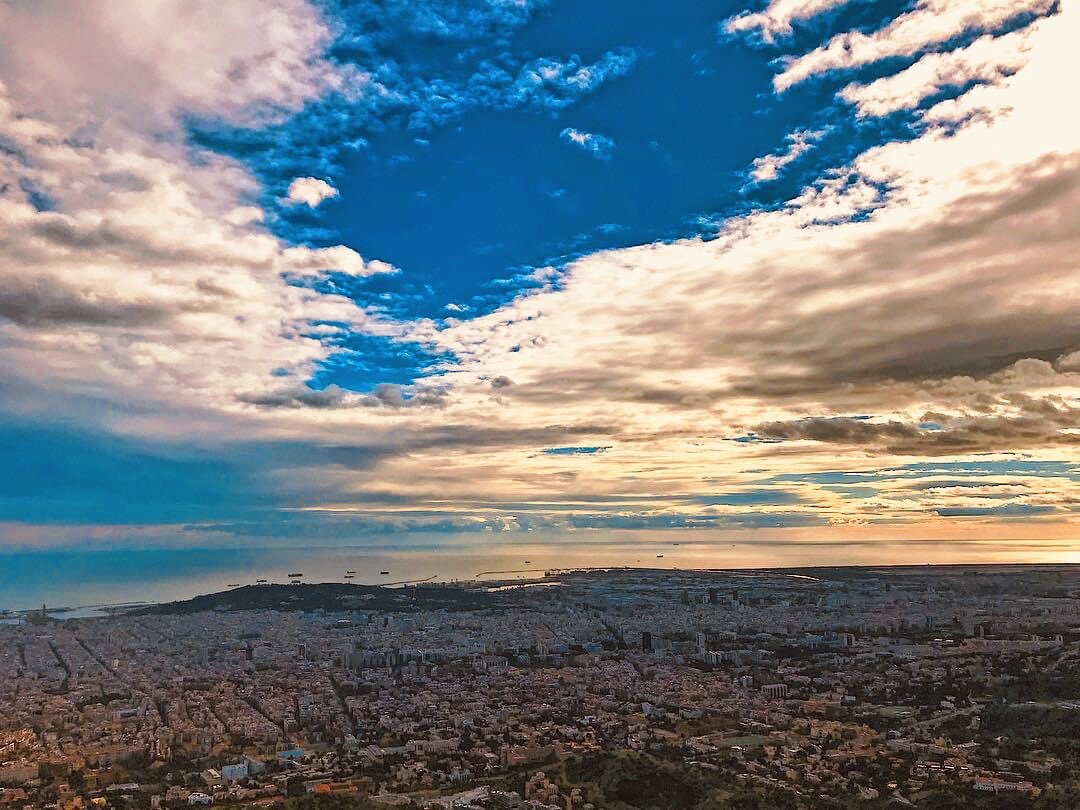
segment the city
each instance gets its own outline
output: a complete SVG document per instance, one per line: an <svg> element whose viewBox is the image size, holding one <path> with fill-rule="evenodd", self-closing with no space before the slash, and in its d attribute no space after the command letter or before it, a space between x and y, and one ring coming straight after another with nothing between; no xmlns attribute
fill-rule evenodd
<svg viewBox="0 0 1080 810"><path fill-rule="evenodd" d="M181 603L153 606L110 617L61 620L33 611L0 626L0 807L179 807L208 802L237 806L538 808L946 806L1065 807L1080 797L1076 754L1080 732L1080 568L1058 565L695 571L632 569L562 571L512 584L469 582L385 588L379 598L360 586L340 585L323 595L319 585L255 585L212 596L213 607ZM244 591L281 599L278 609L244 607ZM432 608L460 590L465 605Z"/></svg>

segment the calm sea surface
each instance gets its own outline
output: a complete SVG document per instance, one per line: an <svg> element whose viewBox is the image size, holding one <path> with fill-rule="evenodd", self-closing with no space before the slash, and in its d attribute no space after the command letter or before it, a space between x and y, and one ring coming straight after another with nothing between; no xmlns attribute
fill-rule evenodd
<svg viewBox="0 0 1080 810"><path fill-rule="evenodd" d="M232 584L252 584L257 579L287 583L289 573L302 572L306 582L344 581L347 569L357 572L350 581L361 584L394 583L427 579L510 579L527 577L551 568L626 566L662 568L738 568L854 564L889 564L1027 562L1077 562L1076 552L1063 553L1060 546L1041 549L1026 543L932 544L871 543L838 548L836 544L804 542L653 541L600 542L583 537L581 542L508 542L492 535L484 542L434 544L405 548L378 548L355 546L316 547L128 548L0 551L0 609L17 610L41 607L85 607L125 603L169 601L227 589Z"/></svg>

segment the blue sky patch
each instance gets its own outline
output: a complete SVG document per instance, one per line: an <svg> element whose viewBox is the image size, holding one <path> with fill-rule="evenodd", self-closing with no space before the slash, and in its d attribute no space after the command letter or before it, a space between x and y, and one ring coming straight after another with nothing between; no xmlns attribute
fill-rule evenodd
<svg viewBox="0 0 1080 810"><path fill-rule="evenodd" d="M383 260L402 270L397 275L334 281L344 295L399 318L473 316L491 311L534 283L529 277L535 267L556 266L593 251L704 234L732 213L780 206L825 167L841 164L872 144L913 135L905 119L858 119L832 96L840 85L830 77L791 90L779 103L770 90L774 70L751 44L716 37L718 22L743 9L739 4L658 6L647 2L557 2L520 5L475 3L327 3L327 13L342 22L333 56L368 76L354 94L331 94L278 125L256 130L225 127L211 120L191 120L194 141L243 160L262 181L270 225L283 239L314 245L348 244L367 258ZM788 133L809 127L825 134L772 181L746 188L743 179L756 156L785 148ZM340 195L317 208L277 203L292 179L309 175L331 182ZM366 388L379 382L410 382L401 374L382 380L349 368L360 357L353 351L319 371L317 383ZM876 22L888 9L853 8L842 13ZM417 354L412 378L422 374L423 359ZM365 364L374 370L384 361L371 357Z"/></svg>

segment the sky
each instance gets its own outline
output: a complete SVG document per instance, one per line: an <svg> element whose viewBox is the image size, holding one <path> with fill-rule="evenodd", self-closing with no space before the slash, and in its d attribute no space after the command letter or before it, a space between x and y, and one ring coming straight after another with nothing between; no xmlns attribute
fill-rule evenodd
<svg viewBox="0 0 1080 810"><path fill-rule="evenodd" d="M1070 100L1080 22L1077 0L772 0L766 3L527 0L190 0L11 0L0 11L0 549L346 543L467 542L481 548L533 537L553 546L691 538L704 544L825 544L837 564L880 543L882 562L960 561L988 542L980 559L1080 560L1080 107Z"/></svg>

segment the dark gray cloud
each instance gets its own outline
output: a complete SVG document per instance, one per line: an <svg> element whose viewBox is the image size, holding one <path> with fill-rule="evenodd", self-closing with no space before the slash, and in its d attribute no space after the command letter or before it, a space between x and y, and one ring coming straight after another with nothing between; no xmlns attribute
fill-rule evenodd
<svg viewBox="0 0 1080 810"><path fill-rule="evenodd" d="M24 328L56 327L67 324L106 327L148 327L161 326L176 314L175 308L151 302L127 302L104 297L90 290L81 291L55 284L38 282L23 286L13 283L0 288L0 316Z"/></svg>
<svg viewBox="0 0 1080 810"><path fill-rule="evenodd" d="M392 384L379 384L371 394L361 398L360 403L366 407L384 407L394 409L431 407L440 408L446 406L449 394L446 388L431 386L415 386L409 387Z"/></svg>
<svg viewBox="0 0 1080 810"><path fill-rule="evenodd" d="M1022 482L1001 482L974 480L937 479L929 481L922 481L913 483L907 488L916 491L931 491L941 489L965 489L1006 488L1010 489L1021 488L1026 488L1026 484Z"/></svg>
<svg viewBox="0 0 1080 810"><path fill-rule="evenodd" d="M842 281L827 273L800 276L776 291L768 311L787 313L772 327L751 327L736 343L736 350L767 351L768 360L784 359L805 372L780 375L768 372L741 380L735 390L769 396L809 395L843 384L898 380L919 381L959 375L984 376L1022 358L1055 359L1080 342L1080 322L1071 303L1032 298L1029 303L1013 294L1018 262L1034 266L1047 284L1066 281L1072 270L1060 264L1062 252L1080 230L1080 157L1048 156L1019 173L1011 194L974 193L955 202L932 224L920 223L917 230L890 229L836 256L838 267L859 267L858 275L847 274ZM853 294L872 284L891 289L887 296L860 298L859 305L798 315L797 301L847 290ZM905 288L890 282L917 274L939 279L932 289L921 283ZM951 257L962 257L970 272L938 272Z"/></svg>
<svg viewBox="0 0 1080 810"><path fill-rule="evenodd" d="M771 489L751 489L714 495L700 495L695 498L699 503L710 505L741 506L752 505L788 505L806 502L799 493L789 490Z"/></svg>
<svg viewBox="0 0 1080 810"><path fill-rule="evenodd" d="M335 384L331 384L322 389L313 389L306 386L297 386L265 394L241 396L239 401L265 408L302 408L331 409L350 407L358 407L398 409L431 407L442 408L447 404L449 393L445 388L421 386L404 386L392 384L379 384L369 395L351 393Z"/></svg>
<svg viewBox="0 0 1080 810"><path fill-rule="evenodd" d="M344 406L347 395L346 391L338 386L332 384L320 390L311 389L305 386L296 388L291 390L261 395L241 397L241 401L264 408L300 408L305 407L319 409L339 408Z"/></svg>
<svg viewBox="0 0 1080 810"><path fill-rule="evenodd" d="M942 517L991 517L1020 518L1052 514L1057 511L1057 507L1050 505L1039 505L1023 503L1010 503L997 506L975 507L943 507L935 509L935 513Z"/></svg>
<svg viewBox="0 0 1080 810"><path fill-rule="evenodd" d="M889 453L933 456L977 452L998 452L1040 447L1063 447L1080 445L1080 436L1072 430L1080 426L1080 408L1074 407L1059 396L1034 397L1024 394L1009 394L988 400L998 410L1005 407L1021 413L978 413L953 416L935 413L936 420L931 423L924 419L914 423L895 421L878 422L847 417L823 417L771 422L755 426L754 432L764 438L776 440L807 440L816 442L879 447Z"/></svg>

